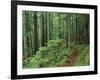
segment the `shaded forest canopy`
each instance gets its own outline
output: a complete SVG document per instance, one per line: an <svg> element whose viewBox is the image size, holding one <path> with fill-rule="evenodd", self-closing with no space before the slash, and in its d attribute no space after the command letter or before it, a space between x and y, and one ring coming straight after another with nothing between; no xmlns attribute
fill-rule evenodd
<svg viewBox="0 0 100 80"><path fill-rule="evenodd" d="M27 68L36 67L41 67L60 66L58 65L62 63L66 63L64 60L66 57L68 61L70 58L69 59L72 50L75 48L79 51L79 55L83 55L78 58L79 60L74 64L80 65L77 63L80 63L82 65L88 65L89 63L89 29L90 23L89 18L89 14L77 13L68 13L52 12L28 11L22 11L22 34L23 56L23 67L29 67ZM79 62L82 61L81 57L83 56L83 61L84 62ZM48 57L51 59L46 59L46 57ZM48 62L51 62L51 64L48 64ZM86 52L82 51L85 50ZM85 62L84 60L85 58ZM83 53L85 54L82 54Z"/></svg>

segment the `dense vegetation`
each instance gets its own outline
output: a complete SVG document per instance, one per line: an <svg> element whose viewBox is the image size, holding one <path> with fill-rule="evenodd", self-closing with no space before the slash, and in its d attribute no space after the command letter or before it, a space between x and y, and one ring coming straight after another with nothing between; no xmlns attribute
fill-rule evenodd
<svg viewBox="0 0 100 80"><path fill-rule="evenodd" d="M23 11L22 13L23 23L22 31L23 35L23 44L22 42L23 48L23 68L32 68L47 67L51 67L68 66L82 66L89 65L89 14L70 13L66 13L48 12L28 11ZM78 54L77 58L74 64L71 64L71 59L75 59L73 58L71 58L71 54ZM70 64L72 65L67 65Z"/></svg>

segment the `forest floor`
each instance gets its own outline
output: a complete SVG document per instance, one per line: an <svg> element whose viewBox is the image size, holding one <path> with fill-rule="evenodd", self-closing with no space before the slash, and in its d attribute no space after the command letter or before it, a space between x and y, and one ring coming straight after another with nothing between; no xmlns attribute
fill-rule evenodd
<svg viewBox="0 0 100 80"><path fill-rule="evenodd" d="M59 66L63 67L67 66L65 67L70 66L74 66L74 64L75 64L77 59L79 55L79 51L78 50L74 48L74 50L73 48L70 56L70 60L68 62L58 66L61 67Z"/></svg>
<svg viewBox="0 0 100 80"><path fill-rule="evenodd" d="M50 50L46 47L44 47L40 48L40 49L37 53L37 54L31 57L27 58L23 61L23 68L35 68L50 67L65 67L69 66L67 67L74 66L85 66L89 65L89 45L81 44L79 45L75 45L75 48L69 48L65 49L67 48L61 48L61 46L58 50L58 48L52 49L51 47Z"/></svg>

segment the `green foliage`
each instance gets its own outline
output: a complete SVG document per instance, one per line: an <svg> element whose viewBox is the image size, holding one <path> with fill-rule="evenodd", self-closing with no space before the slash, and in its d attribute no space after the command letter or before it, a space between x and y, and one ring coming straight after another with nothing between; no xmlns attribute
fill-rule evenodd
<svg viewBox="0 0 100 80"><path fill-rule="evenodd" d="M31 59L28 66L26 67L33 67L31 68L35 67L33 68L38 67L49 67L52 66L50 67L56 66L59 64L57 63L62 64L64 64L61 62L65 60L63 59L66 59L65 62L68 58L68 56L70 52L70 49L66 49L66 47L63 40L62 39L59 39L55 40L51 40L48 42L46 47L43 47L39 48L39 51L37 51L35 56ZM26 66L27 62L27 59L26 62L24 63Z"/></svg>
<svg viewBox="0 0 100 80"><path fill-rule="evenodd" d="M78 59L77 60L75 65L78 66L84 66L89 65L89 46L85 45L78 45L76 46L79 51Z"/></svg>
<svg viewBox="0 0 100 80"><path fill-rule="evenodd" d="M23 57L22 55L23 61L23 68L33 68L46 67L50 67L59 66L67 64L70 60L71 52L76 48L79 52L78 58L75 64L77 66L85 65L89 65L89 28L89 14L77 13L70 13L52 12L34 11L22 11L22 47Z"/></svg>
<svg viewBox="0 0 100 80"><path fill-rule="evenodd" d="M73 44L72 48L67 48L64 43L64 40L60 39L56 39L58 40L51 40L48 42L46 47L43 47L39 48L39 49L33 57L28 57L30 58L25 59L23 63L24 63L24 68L33 68L48 67L52 67L56 66L55 67L65 64L67 64L70 59L69 57L74 47L75 48L79 51L79 54L77 60L75 64L75 66L82 66L89 65L89 46L85 45Z"/></svg>

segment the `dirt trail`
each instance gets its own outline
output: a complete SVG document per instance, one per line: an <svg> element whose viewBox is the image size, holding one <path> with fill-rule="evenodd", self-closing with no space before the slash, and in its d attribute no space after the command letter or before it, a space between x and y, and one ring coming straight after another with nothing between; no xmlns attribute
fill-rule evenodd
<svg viewBox="0 0 100 80"><path fill-rule="evenodd" d="M78 53L78 51L75 47L72 51L72 52L70 56L70 61L69 65L72 66L74 65L77 59L79 51Z"/></svg>
<svg viewBox="0 0 100 80"><path fill-rule="evenodd" d="M75 63L78 57L79 52L78 51L76 48L74 48L71 53L70 58L70 60L66 63L62 65L59 65L59 67L70 66L74 66Z"/></svg>

